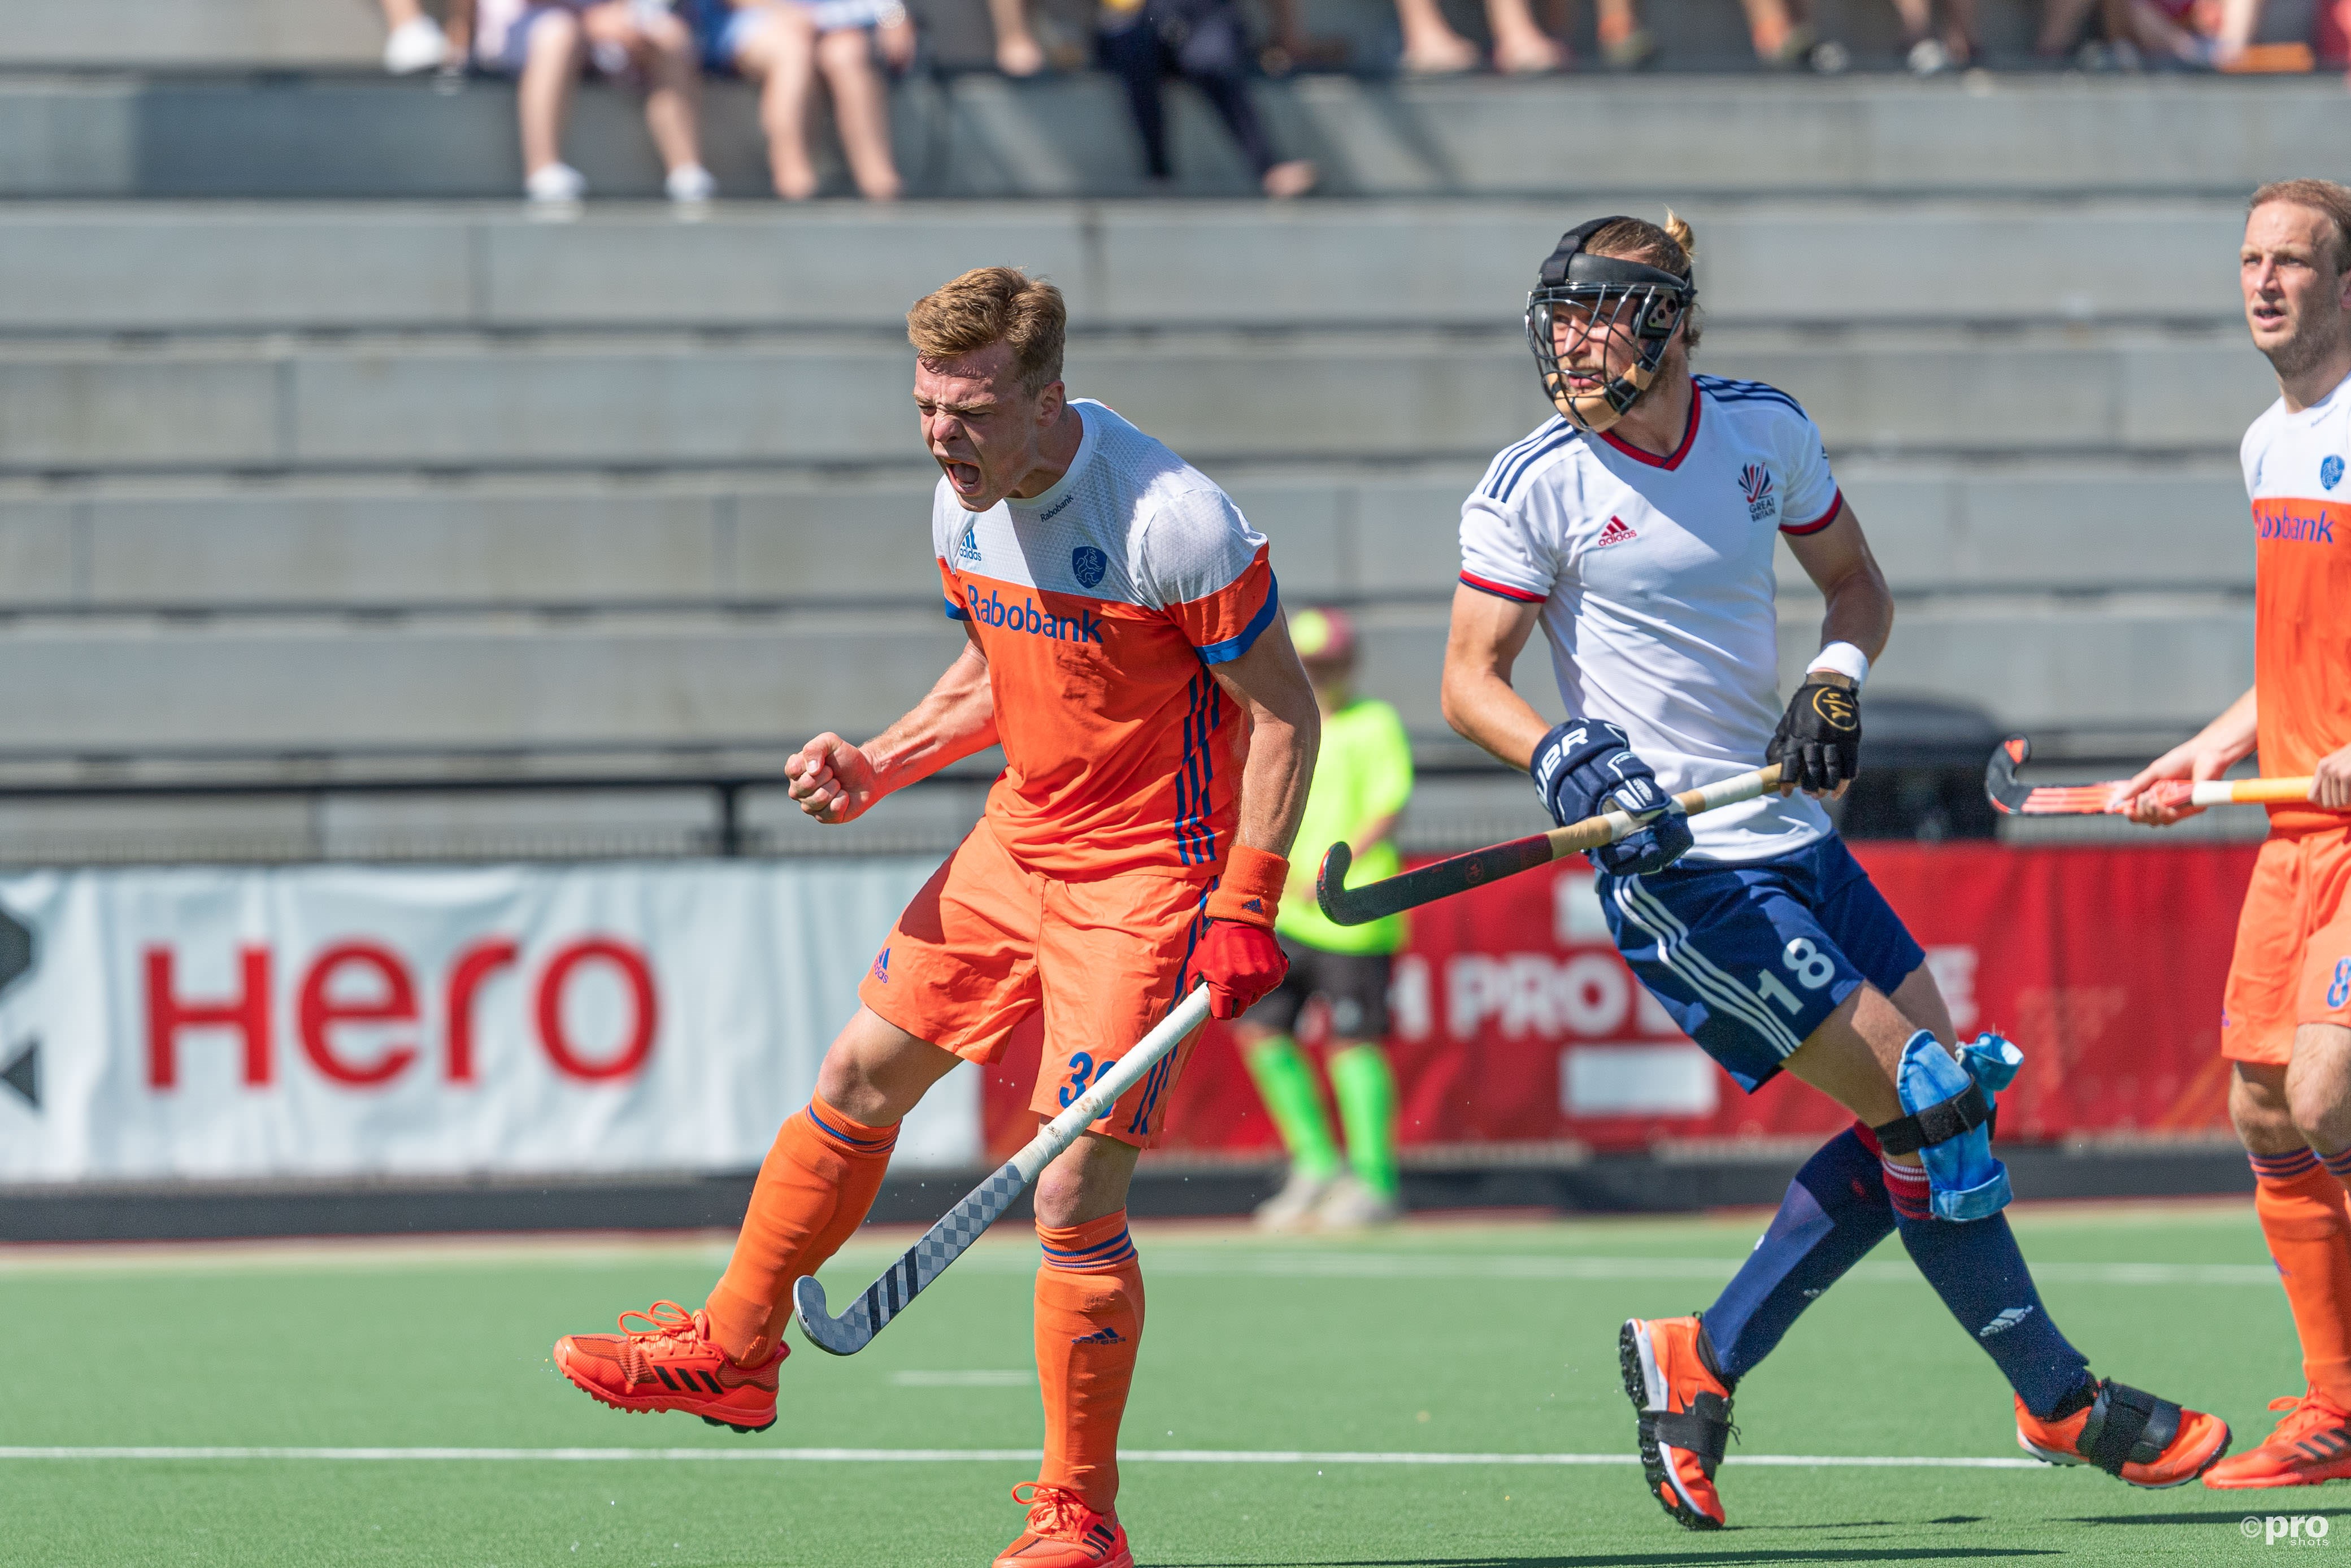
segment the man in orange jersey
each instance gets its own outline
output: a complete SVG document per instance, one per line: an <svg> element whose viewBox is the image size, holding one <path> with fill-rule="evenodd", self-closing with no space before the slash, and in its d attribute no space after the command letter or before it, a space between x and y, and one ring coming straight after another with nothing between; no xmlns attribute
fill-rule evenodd
<svg viewBox="0 0 2351 1568"><path fill-rule="evenodd" d="M2351 188L2314 179L2266 184L2253 195L2241 252L2241 282L2253 341L2273 364L2282 395L2249 429L2241 450L2256 534L2256 685L2194 738L2150 764L2128 786L2134 797L2158 779L2213 779L2257 748L2264 775L2314 777L2309 804L2274 805L2242 910L2224 998L2221 1051L2234 1063L2230 1112L2257 1175L2256 1209L2288 1296L2304 1357L2306 1394L2272 1403L2289 1411L2265 1443L2208 1471L2205 1484L2222 1489L2303 1485L2351 1477L2351 1217L2344 1185L2351 1180ZM2133 815L2159 825L2190 813L2137 799Z"/></svg>
<svg viewBox="0 0 2351 1568"><path fill-rule="evenodd" d="M809 742L789 766L790 795L821 822L842 823L948 763L1000 741L1008 760L978 825L909 904L861 987L862 1008L828 1051L810 1105L787 1121L762 1168L730 1265L698 1312L659 1302L639 1329L559 1340L556 1364L575 1385L616 1408L686 1411L747 1431L772 1425L790 1288L848 1239L874 1199L901 1118L959 1061L995 1061L1016 1024L1041 1012L1046 1043L1032 1107L1047 1119L1103 1073L1198 981L1210 987L1214 1016L1231 1019L1279 984L1287 966L1271 932L1320 735L1315 699L1281 618L1265 543L1213 482L1099 402L1067 401L1060 377L1065 316L1059 290L1008 267L970 271L917 303L908 316L922 431L943 473L934 503L934 540L947 615L964 625L968 644L920 706L862 747L827 733ZM1037 1277L1034 1338L1047 1428L1026 1531L997 1559L999 1568L1132 1568L1115 1507L1117 1436L1144 1322L1144 1291L1124 1206L1136 1155L1159 1132L1181 1047L1041 1174L1034 1198L1044 1260Z"/></svg>

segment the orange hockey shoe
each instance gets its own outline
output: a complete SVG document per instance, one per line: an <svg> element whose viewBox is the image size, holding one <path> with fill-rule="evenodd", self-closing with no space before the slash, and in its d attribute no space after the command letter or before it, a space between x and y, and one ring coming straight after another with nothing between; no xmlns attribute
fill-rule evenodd
<svg viewBox="0 0 2351 1568"><path fill-rule="evenodd" d="M2231 1436L2227 1424L2217 1416L2193 1411L2113 1380L2098 1380L2093 1403L2066 1416L2045 1421L2030 1414L2020 1397L2015 1403L2019 1446L2043 1462L2059 1465L2091 1464L2137 1487L2156 1490L2185 1485L2211 1468L2228 1449Z"/></svg>
<svg viewBox="0 0 2351 1568"><path fill-rule="evenodd" d="M682 1411L743 1433L762 1431L775 1424L778 1370L789 1351L779 1344L775 1355L758 1367L739 1367L708 1337L706 1315L664 1300L642 1312L624 1312L617 1322L622 1333L568 1335L557 1340L552 1354L556 1366L569 1382L602 1404L629 1412ZM631 1330L632 1316L649 1326Z"/></svg>
<svg viewBox="0 0 2351 1568"><path fill-rule="evenodd" d="M1691 1530L1719 1529L1726 1516L1712 1479L1732 1432L1730 1391L1705 1364L1698 1348L1701 1320L1693 1316L1661 1320L1628 1320L1620 1333L1620 1364L1625 1387L1638 1414L1638 1443L1648 1488L1672 1519Z"/></svg>
<svg viewBox="0 0 2351 1568"><path fill-rule="evenodd" d="M1026 1481L1012 1488L1012 1499L1029 1507L1027 1529L995 1559L994 1568L1135 1568L1126 1534L1114 1515L1094 1511L1075 1490ZM1020 1496L1025 1488L1032 1494L1027 1499Z"/></svg>
<svg viewBox="0 0 2351 1568"><path fill-rule="evenodd" d="M2302 1396L2282 1396L2271 1402L2269 1408L2287 1412L2266 1440L2250 1451L2214 1466L2204 1475L2204 1486L2220 1490L2312 1485L2351 1477L2351 1415L2313 1391Z"/></svg>

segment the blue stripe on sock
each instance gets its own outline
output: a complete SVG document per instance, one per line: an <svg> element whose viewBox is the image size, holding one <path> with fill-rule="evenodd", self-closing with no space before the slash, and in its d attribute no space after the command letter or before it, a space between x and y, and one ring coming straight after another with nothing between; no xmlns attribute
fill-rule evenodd
<svg viewBox="0 0 2351 1568"><path fill-rule="evenodd" d="M818 1115L811 1103L806 1113L812 1123L822 1132L834 1139L857 1150L868 1152L885 1149L893 1146L897 1137L897 1130L894 1126L883 1137L872 1139L856 1138L830 1124Z"/></svg>

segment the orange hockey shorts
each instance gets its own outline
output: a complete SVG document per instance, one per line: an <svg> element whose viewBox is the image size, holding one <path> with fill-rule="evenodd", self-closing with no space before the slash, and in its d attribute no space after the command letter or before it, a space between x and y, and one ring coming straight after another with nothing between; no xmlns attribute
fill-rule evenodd
<svg viewBox="0 0 2351 1568"><path fill-rule="evenodd" d="M1061 881L1030 872L1010 858L984 819L908 904L859 989L864 1006L895 1027L979 1064L998 1061L1011 1030L1032 1012L1042 1010L1043 1052L1031 1104L1041 1116L1058 1113L1154 1027L1191 984L1190 956L1206 929L1205 904L1212 883L1134 873L1089 881ZM1137 1147L1149 1147L1164 1122L1168 1090L1196 1039L1196 1031L1123 1096L1092 1129Z"/></svg>
<svg viewBox="0 0 2351 1568"><path fill-rule="evenodd" d="M2283 1065L2290 1061L2296 1026L2325 1022L2351 1028L2351 829L2333 829L2292 837L2273 836L2261 845L2241 913L2224 997L2221 1053L2231 1061Z"/></svg>

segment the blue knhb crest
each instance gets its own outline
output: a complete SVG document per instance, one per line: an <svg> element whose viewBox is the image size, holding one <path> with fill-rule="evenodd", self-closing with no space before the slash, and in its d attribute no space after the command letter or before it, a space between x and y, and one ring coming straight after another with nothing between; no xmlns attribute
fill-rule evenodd
<svg viewBox="0 0 2351 1568"><path fill-rule="evenodd" d="M2343 477L2346 466L2344 458L2337 455L2331 455L2324 459L2320 466L2319 476L2323 487L2330 491L2335 488Z"/></svg>
<svg viewBox="0 0 2351 1568"><path fill-rule="evenodd" d="M1073 549L1071 559L1074 575L1084 587L1091 589L1100 585L1106 573L1109 560L1103 551L1093 546L1081 546Z"/></svg>

